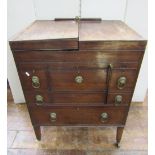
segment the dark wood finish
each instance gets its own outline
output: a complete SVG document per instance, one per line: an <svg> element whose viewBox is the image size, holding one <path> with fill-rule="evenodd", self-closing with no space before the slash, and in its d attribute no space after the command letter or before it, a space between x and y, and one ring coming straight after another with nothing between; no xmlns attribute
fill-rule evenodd
<svg viewBox="0 0 155 155"><path fill-rule="evenodd" d="M95 22L90 24L89 22L82 22L80 23L79 36L79 49L81 50L85 49L94 50L130 50L128 49L133 50L138 49L136 50L141 50L145 49L146 43L146 41L138 34L121 21L107 20L106 20L99 23Z"/></svg>
<svg viewBox="0 0 155 155"><path fill-rule="evenodd" d="M110 93L108 94L108 98L107 103L110 104L116 105L115 101L115 97L118 95L121 95L122 97L122 102L119 104L122 105L128 104L126 105L130 104L132 96L132 93L123 93L120 92L116 93ZM119 106L118 104L117 106Z"/></svg>
<svg viewBox="0 0 155 155"><path fill-rule="evenodd" d="M46 49L63 50L78 49L78 43L77 39L56 39L54 40L39 40L35 41L37 40L27 41L10 41L11 49L14 50L23 50L21 49L30 50L35 50L42 49L46 50Z"/></svg>
<svg viewBox="0 0 155 155"><path fill-rule="evenodd" d="M79 105L89 105L87 106L94 105L103 105L105 104L106 94L105 92L83 92L85 93L81 92L77 93L70 92L68 93L52 93L51 96L51 102L57 104L68 104L76 106Z"/></svg>
<svg viewBox="0 0 155 155"><path fill-rule="evenodd" d="M117 127L117 137L116 135L117 146L119 145L128 113L138 74L147 42L143 38L121 21L101 21L97 19L92 19L88 21L88 19L72 20L74 19L55 19L55 21L36 21L26 29L10 40L10 44L17 67L22 86L30 114L31 119L37 139L41 139L40 125L51 125L55 126L59 125L76 126L104 126L108 125ZM40 86L41 87L37 88L32 87L32 76L39 76ZM118 88L118 80L121 76L126 78L126 85L121 89ZM79 75L83 77L83 81L79 84L75 82L75 77ZM56 113L56 121L50 121L50 112ZM120 104L116 104L115 98L118 95L122 96L122 100ZM36 100L36 95L41 95L42 102ZM108 120L101 119L101 114L103 113L102 117L108 117Z"/></svg>
<svg viewBox="0 0 155 155"><path fill-rule="evenodd" d="M120 126L125 124L125 118L128 108L124 107L92 107L94 108L88 107L64 107L59 108L55 107L50 108L48 107L43 107L37 106L39 107L33 106L35 107L31 107L30 111L31 115L33 118L33 124L40 125L51 125L55 126L60 125L73 126L71 125L90 126L97 125L102 126L107 125ZM104 111L105 112L108 114L108 119L103 122L101 120L101 115ZM52 113L52 112L56 113L56 121L52 122L51 123L50 117L50 113Z"/></svg>
<svg viewBox="0 0 155 155"><path fill-rule="evenodd" d="M14 50L23 50L44 49L55 49L59 50L64 49L78 49L78 25L76 22L70 21L64 22L66 21L57 22L49 20L45 20L47 21L36 21L25 30L21 32L12 39L10 41L11 49Z"/></svg>
<svg viewBox="0 0 155 155"><path fill-rule="evenodd" d="M31 41L36 40L36 41L40 40L44 40L67 39L78 39L78 23L71 21L64 21L58 22L50 20L37 20L32 23L32 24L22 31L10 39L10 41L17 42L17 43L21 41Z"/></svg>
<svg viewBox="0 0 155 155"><path fill-rule="evenodd" d="M79 40L80 42L87 41L123 41L134 41L132 42L139 41L145 41L142 37L129 27L123 22L118 20L117 21L113 20L103 20L102 22L98 23L99 22L94 22L92 23L83 21L80 22L79 35Z"/></svg>
<svg viewBox="0 0 155 155"><path fill-rule="evenodd" d="M117 148L118 147L120 147L120 143L122 136L124 128L125 127L117 127L116 141Z"/></svg>
<svg viewBox="0 0 155 155"><path fill-rule="evenodd" d="M54 91L95 91L104 91L106 88L106 70L79 70L78 68L75 70L53 70L55 71L50 70L51 85L51 89ZM76 83L75 78L78 76L82 76L83 78L83 82L79 84L80 83Z"/></svg>
<svg viewBox="0 0 155 155"><path fill-rule="evenodd" d="M109 64L106 62L75 62L51 62L47 61L45 62L41 62L37 61L39 62L19 62L17 65L18 69L21 70L25 70L29 69L30 70L37 69L37 70L41 68L48 68L50 70L65 70L63 69L72 70L77 70L77 65L78 67L78 69L107 69L107 68ZM114 62L113 65L113 69L131 69L137 69L139 67L139 63L137 62Z"/></svg>
<svg viewBox="0 0 155 155"><path fill-rule="evenodd" d="M109 88L109 92L124 92L133 91L134 89L137 77L137 70L133 69L134 70L126 69L121 69L117 70L112 70L111 80L110 83ZM119 89L117 83L118 83L118 79L121 77L126 77L127 79L127 81L123 89Z"/></svg>
<svg viewBox="0 0 155 155"><path fill-rule="evenodd" d="M98 40L100 41L81 41L79 44L79 49L82 50L88 49L91 50L136 50L134 49L140 50L144 50L146 46L146 41L102 41Z"/></svg>
<svg viewBox="0 0 155 155"><path fill-rule="evenodd" d="M39 69L35 68L31 69L27 68L27 69L20 70L19 73L20 79L22 79L22 85L24 90L44 90L48 89L48 82L46 74L46 70L42 68ZM37 76L39 78L40 86L39 88L34 88L32 85L32 78L33 76Z"/></svg>
<svg viewBox="0 0 155 155"><path fill-rule="evenodd" d="M40 105L45 105L49 103L51 103L51 98L50 100L51 96L50 92L46 91L41 90L43 91L34 90L36 91L25 91L25 95L26 101L27 103L37 105L37 104ZM43 98L43 103L37 102L36 97L36 95L41 95Z"/></svg>
<svg viewBox="0 0 155 155"><path fill-rule="evenodd" d="M40 88L36 88L36 90L47 89L48 89L49 86L52 91L103 91L107 89L106 77L107 75L107 68L99 69L90 69L92 68L86 69L81 69L80 70L78 66L73 67L76 69L62 70L56 70L49 67L51 66L47 64L39 65L30 65L24 64L26 65L21 65L21 69L19 69L19 74L23 82L23 89L28 90L34 90L34 89L32 85L32 76L38 76L40 81ZM112 69L111 81L109 86L109 90L110 92L117 91L133 91L135 85L137 74L137 70L135 69L127 69L125 66L124 68L116 69ZM117 82L119 78L119 77L124 76L127 78L127 83L124 88L125 89L119 90L117 87ZM79 75L83 77L83 82L80 84L76 83L75 78ZM49 78L47 78L47 73L49 76Z"/></svg>
<svg viewBox="0 0 155 155"><path fill-rule="evenodd" d="M106 91L104 92L79 92L69 92L51 92L53 93L46 91L27 91L29 92L25 92L25 94L27 102L28 103L31 105L52 106L64 105L67 106L89 106L95 106L112 105L116 106L129 105L131 101L132 95L132 93L109 93L107 103L106 102ZM122 97L122 102L119 104L118 105L115 101L115 97L118 95L121 95ZM39 104L38 103L36 100L36 95L41 95L43 98L43 103Z"/></svg>
<svg viewBox="0 0 155 155"><path fill-rule="evenodd" d="M79 18L78 21L82 21L93 22L100 22L103 20L100 18ZM68 21L72 20L71 21L75 20L75 21L78 19L74 18L56 18L53 20L58 21L67 21L70 20Z"/></svg>
<svg viewBox="0 0 155 155"><path fill-rule="evenodd" d="M24 62L22 61L29 62L48 62L46 61L53 62L75 62L73 63L82 62L88 62L90 63L95 62L99 63L100 62L104 62L108 64L110 63L131 62L136 62L141 60L144 51L134 50L135 51L127 50L124 51L120 50L108 50L104 51L100 50L90 51L92 50L80 51L47 51L43 50L45 51L15 51L14 54L15 60L18 62Z"/></svg>
<svg viewBox="0 0 155 155"><path fill-rule="evenodd" d="M41 131L40 126L33 126L34 131L37 139L38 140L40 141L41 139Z"/></svg>
<svg viewBox="0 0 155 155"><path fill-rule="evenodd" d="M89 105L87 106L96 105L104 105L106 101L106 93L104 92L70 92L56 92L50 93L46 91L36 91L34 92L25 92L25 97L26 95L27 102L34 105L35 104L36 106L37 102L35 97L36 95L40 95L42 96L44 101L43 104L40 105L45 106L51 105L49 106L58 105L69 105L73 106L82 105Z"/></svg>

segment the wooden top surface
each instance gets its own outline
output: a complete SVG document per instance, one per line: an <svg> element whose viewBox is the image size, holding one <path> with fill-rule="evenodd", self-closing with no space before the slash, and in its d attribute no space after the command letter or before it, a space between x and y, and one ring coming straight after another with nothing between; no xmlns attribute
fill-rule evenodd
<svg viewBox="0 0 155 155"><path fill-rule="evenodd" d="M37 20L28 27L23 31L18 34L9 41L17 41L38 40L42 40L63 39L78 39L79 36L79 41L95 41L122 40L144 40L143 38L121 21L116 20L92 21L80 21L79 25L79 29L78 27L78 23L77 22L73 20L67 21L62 21L42 20Z"/></svg>
<svg viewBox="0 0 155 155"><path fill-rule="evenodd" d="M142 37L133 30L127 26L124 22L117 20L103 20L105 21L97 22L81 22L80 24L79 37L79 41L94 41L117 40L137 40L145 40Z"/></svg>
<svg viewBox="0 0 155 155"><path fill-rule="evenodd" d="M38 40L58 39L73 39L78 38L78 26L77 22L73 21L61 21L43 20L38 20L34 22L28 27L26 29L15 36L14 36L12 40L15 41Z"/></svg>

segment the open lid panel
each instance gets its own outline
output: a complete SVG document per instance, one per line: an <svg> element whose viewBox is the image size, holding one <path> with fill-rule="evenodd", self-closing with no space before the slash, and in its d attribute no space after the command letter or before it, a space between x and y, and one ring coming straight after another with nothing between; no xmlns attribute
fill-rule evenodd
<svg viewBox="0 0 155 155"><path fill-rule="evenodd" d="M78 49L78 24L75 20L69 21L61 21L43 20L37 20L28 27L23 31L18 34L10 40L11 49L16 50L40 50L44 49L45 50L61 50Z"/></svg>

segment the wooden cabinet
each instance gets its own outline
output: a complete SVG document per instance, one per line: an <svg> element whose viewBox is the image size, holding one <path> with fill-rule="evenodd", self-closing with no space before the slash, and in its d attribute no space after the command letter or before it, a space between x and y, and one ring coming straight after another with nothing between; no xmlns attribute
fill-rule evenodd
<svg viewBox="0 0 155 155"><path fill-rule="evenodd" d="M120 142L126 120L141 63L144 53L147 41L145 40L124 23L120 21L84 20L75 21L74 19L70 20L58 19L54 21L36 21L30 26L11 40L10 39L10 44L16 64L30 115L33 126L38 140L41 140L40 126L44 126L48 125L55 126L59 125L68 126L117 126L117 135L116 140L118 145Z"/></svg>

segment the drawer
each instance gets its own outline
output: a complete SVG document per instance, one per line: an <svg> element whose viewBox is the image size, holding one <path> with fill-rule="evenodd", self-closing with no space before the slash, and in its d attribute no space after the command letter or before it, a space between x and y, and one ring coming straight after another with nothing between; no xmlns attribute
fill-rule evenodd
<svg viewBox="0 0 155 155"><path fill-rule="evenodd" d="M76 69L78 70L50 70L50 82L52 91L101 91L103 92L107 87L106 78L107 74L107 70L105 69L86 70L80 70Z"/></svg>
<svg viewBox="0 0 155 155"><path fill-rule="evenodd" d="M117 106L126 105L130 104L132 97L132 93L109 93L107 97L107 93L105 92L82 92L84 93L78 92L74 93L70 92L53 92L53 93L46 91L37 91L33 92L25 92L25 94L26 100L29 105L50 106L55 106L60 105L70 106L70 105L74 106L81 105L79 106L84 106L88 105L91 106L100 105L102 106L106 104L107 105L113 105ZM106 102L106 96L107 98L107 103Z"/></svg>
<svg viewBox="0 0 155 155"><path fill-rule="evenodd" d="M138 72L136 69L116 69L112 70L111 76L109 84L109 92L116 92L133 91L135 86Z"/></svg>
<svg viewBox="0 0 155 155"><path fill-rule="evenodd" d="M45 90L46 91L28 91L24 92L25 98L26 98L26 102L30 105L46 105L51 102L50 97L50 92L49 92Z"/></svg>
<svg viewBox="0 0 155 155"><path fill-rule="evenodd" d="M137 75L137 69L132 69L126 68L124 63L124 67L120 68L113 68L111 71L110 78L108 75L109 72L106 65L104 68L81 68L74 66L74 69L66 69L68 68L60 69L53 69L51 68L51 64L37 64L31 63L33 64L18 64L18 70L22 85L24 90L35 91L43 90L62 91L98 91L105 92L108 88L110 93L111 92L133 91L133 90L135 86ZM120 82L122 78L122 77L126 79L124 84L120 86Z"/></svg>
<svg viewBox="0 0 155 155"><path fill-rule="evenodd" d="M102 91L102 92L108 89L109 89L109 92L114 92L133 91L134 89L137 77L137 70L135 69L112 69L111 76L109 79L107 73L108 73L107 69L93 69L91 70L56 70L50 71L51 87L52 90L55 91ZM123 78L126 81L122 81ZM109 84L106 82L109 81ZM78 83L78 79L79 77L79 81Z"/></svg>
<svg viewBox="0 0 155 155"><path fill-rule="evenodd" d="M90 106L101 105L101 106L106 104L106 96L107 98L107 103L109 105L113 105L117 106L126 105L130 104L132 96L132 93L110 93L109 92L108 97L106 92L82 92L84 93L78 92L74 93L70 92L53 92L53 93L46 91L37 91L33 92L26 92L25 95L27 103L31 105L50 106L50 105L54 106L61 105L70 105L75 106L79 105L84 106L88 105Z"/></svg>
<svg viewBox="0 0 155 155"><path fill-rule="evenodd" d="M106 101L106 93L102 92L77 92L79 93L75 92L77 93L52 93L51 96L51 100L53 104L57 104L58 106L58 104L73 105L96 105L94 104L104 105Z"/></svg>
<svg viewBox="0 0 155 155"><path fill-rule="evenodd" d="M36 67L30 66L32 67L26 67L21 69L21 68L19 69L18 67L18 71L19 75L22 85L22 86L24 90L46 90L48 89L48 85L47 74L46 68L45 68L41 66L39 68L35 66Z"/></svg>
<svg viewBox="0 0 155 155"><path fill-rule="evenodd" d="M86 106L84 105L104 105L106 101L106 93L104 92L82 92L84 93L78 92L74 93L70 92L54 92L40 91L34 92L26 92L25 95L27 103L29 103L31 105L39 105L43 106L50 105L71 105L73 106L82 105Z"/></svg>
<svg viewBox="0 0 155 155"><path fill-rule="evenodd" d="M94 108L88 107L64 107L59 108L39 107L33 106L35 107L29 107L30 114L32 118L33 122L32 121L33 125L102 125L121 125L125 123L126 118L128 110L128 107L92 107Z"/></svg>
<svg viewBox="0 0 155 155"><path fill-rule="evenodd" d="M108 95L107 102L108 104L112 104L117 106L121 105L125 105L130 104L132 97L132 93L109 93Z"/></svg>
<svg viewBox="0 0 155 155"><path fill-rule="evenodd" d="M145 50L137 50L133 51L129 50L102 50L104 51L100 50L91 51L85 50L81 51L76 50L68 51L47 51L44 50L40 51L15 51L13 52L16 62L58 62L75 62L73 63L80 62L98 62L96 63L103 62L109 63L122 62L136 62L142 59L142 58L144 51Z"/></svg>

